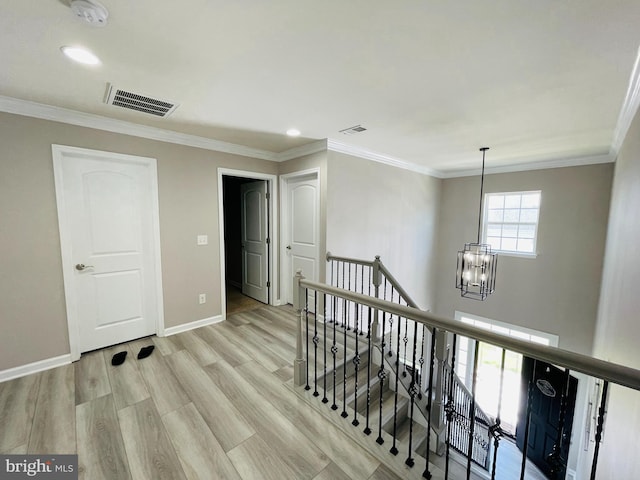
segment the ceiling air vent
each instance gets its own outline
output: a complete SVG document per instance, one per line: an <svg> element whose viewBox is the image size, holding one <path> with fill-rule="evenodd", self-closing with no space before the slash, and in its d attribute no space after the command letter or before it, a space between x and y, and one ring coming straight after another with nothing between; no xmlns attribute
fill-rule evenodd
<svg viewBox="0 0 640 480"><path fill-rule="evenodd" d="M164 118L171 114L179 105L173 102L158 99L136 93L134 93L120 89L108 83L105 103L116 106L141 112Z"/></svg>
<svg viewBox="0 0 640 480"><path fill-rule="evenodd" d="M361 126L362 125L355 125L357 126L350 127L346 129L341 130L338 132L347 135L351 135L355 134L360 133L367 130L366 128Z"/></svg>

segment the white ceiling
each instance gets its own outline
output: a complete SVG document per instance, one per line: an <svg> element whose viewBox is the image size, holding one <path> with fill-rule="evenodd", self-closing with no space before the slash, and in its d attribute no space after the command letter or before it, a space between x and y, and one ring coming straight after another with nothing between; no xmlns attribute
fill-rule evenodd
<svg viewBox="0 0 640 480"><path fill-rule="evenodd" d="M640 44L640 0L394 0L186 0L179 2L151 0L102 0L110 14L108 26L98 29L81 22L72 13L66 0L0 0L0 95L60 107L232 143L276 153L325 138L445 174L480 166L479 146L488 146L487 167L578 158L612 158L611 150ZM175 101L181 105L169 118L161 119L103 104L107 81L126 90ZM83 45L99 56L103 63L95 68L72 63L59 50L62 45ZM352 136L340 135L339 130L361 123L368 131ZM292 126L302 130L302 136L292 140L283 133Z"/></svg>

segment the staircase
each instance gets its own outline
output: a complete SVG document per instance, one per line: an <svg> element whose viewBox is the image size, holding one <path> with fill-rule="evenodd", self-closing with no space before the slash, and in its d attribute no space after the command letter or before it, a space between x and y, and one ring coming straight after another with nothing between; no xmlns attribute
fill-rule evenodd
<svg viewBox="0 0 640 480"><path fill-rule="evenodd" d="M532 477L528 452L538 436L545 441L543 447L536 446L536 464L550 480L585 478L596 479L599 452L605 425L609 384L640 391L640 371L569 351L527 342L419 310L377 257L373 262L328 256L331 285L306 280L300 272L294 279L294 308L301 315L297 327L293 386L306 400L347 435L403 478L523 479ZM523 354L533 365L524 384L524 409L517 431L524 436L520 452L507 441L501 449L500 403L495 420L481 411L475 400L477 361L473 366L473 383L468 390L454 372L456 344L459 335L475 340L476 356L480 343L487 343L503 349L501 376L504 372L505 351ZM595 388L589 398L590 423L583 439L580 435L565 439L565 424L572 372L581 372ZM555 439L536 434L533 422L534 399L538 392L552 391L558 403ZM564 375L550 391L546 373L550 367L564 369ZM577 471L569 471L569 446L575 439L575 445ZM502 383L495 395L501 399Z"/></svg>
<svg viewBox="0 0 640 480"><path fill-rule="evenodd" d="M444 379L446 360L442 351L436 352L436 342L432 340L434 330L407 318L391 315L330 296L315 300L304 308L305 322L306 364L305 389L350 422L376 441L378 445L387 445L391 454L404 457L404 467L424 466L423 477L430 478L435 467L429 464L430 457L451 447L470 459L468 463L487 471L489 466L489 428L492 420L474 404L474 421L470 421L471 396L454 373L455 397L449 404L452 414L449 422L454 426L450 442L446 442L444 386L449 384ZM331 262L331 283L339 288L413 308L418 307L377 257L373 262L328 256L327 261ZM476 426L472 437L467 433ZM473 455L466 456L470 448Z"/></svg>

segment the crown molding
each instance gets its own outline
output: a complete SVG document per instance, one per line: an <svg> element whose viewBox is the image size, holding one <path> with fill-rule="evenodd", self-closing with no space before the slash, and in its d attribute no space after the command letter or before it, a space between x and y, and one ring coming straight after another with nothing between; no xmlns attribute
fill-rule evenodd
<svg viewBox="0 0 640 480"><path fill-rule="evenodd" d="M632 122L640 106L640 48L639 48L634 66L630 77L628 89L620 112L614 133L611 148L611 153L615 160Z"/></svg>
<svg viewBox="0 0 640 480"><path fill-rule="evenodd" d="M345 144L331 139L327 139L327 148L328 150L353 156L392 166L438 178L444 178L444 173L424 166L419 165L393 157L375 152L356 146Z"/></svg>
<svg viewBox="0 0 640 480"><path fill-rule="evenodd" d="M285 161L319 152L328 150L327 143L327 139L326 139L316 141L297 147L286 150L275 155L276 161L280 162Z"/></svg>
<svg viewBox="0 0 640 480"><path fill-rule="evenodd" d="M394 157L337 141L330 138L316 141L277 153L213 139L138 124L102 116L0 95L0 112L4 112L64 123L164 142L275 162L281 162L323 151L332 151L357 157L438 178L452 178L479 175L480 169L474 169L457 171L437 170ZM640 106L640 49L632 73L629 86L614 133L614 140L608 153L596 153L589 155L560 158L542 161L525 161L518 164L484 169L486 174L506 173L614 162L634 117Z"/></svg>
<svg viewBox="0 0 640 480"><path fill-rule="evenodd" d="M4 96L0 96L0 111L15 114L64 123L159 141L226 153L271 161L278 161L278 154L245 146L178 132L138 124L130 122L64 108Z"/></svg>
<svg viewBox="0 0 640 480"><path fill-rule="evenodd" d="M485 175L493 174L506 173L558 168L592 165L592 164L613 163L616 159L610 152L603 154L596 154L573 157L567 157L535 162L526 162L517 164L485 168ZM481 174L481 168L475 169L443 172L441 178L454 178L470 176L476 176Z"/></svg>

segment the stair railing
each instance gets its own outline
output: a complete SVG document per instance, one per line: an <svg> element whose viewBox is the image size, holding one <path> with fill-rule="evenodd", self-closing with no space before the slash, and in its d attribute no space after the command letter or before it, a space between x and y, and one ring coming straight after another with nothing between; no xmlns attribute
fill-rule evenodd
<svg viewBox="0 0 640 480"><path fill-rule="evenodd" d="M433 377L421 374L425 361L425 352L429 351L432 331L428 325L414 325L412 320L388 315L383 329L381 331L379 313L374 310L372 327L375 337L375 345L380 347L383 343L386 347L386 361L393 370L397 361L402 370L399 383L407 392L411 378L407 379L407 372L417 371L418 399L422 415L429 406L430 424L436 434L436 450L441 452L445 445L445 412L444 407L446 403L444 369L447 356L445 336L446 332L440 331L434 360ZM326 259L329 264L328 283L336 287L386 300L393 303L419 309L417 304L381 260L381 256L376 256L373 261L337 256L327 253ZM329 297L329 316L327 320L331 323L334 313L340 327L346 327L348 331L354 328L355 311L342 312L342 303ZM487 471L490 461L487 437L476 432L474 436L474 462ZM407 354L407 348L411 349L412 333L415 327L421 348L416 359ZM456 394L460 399L460 403L468 405L471 401L471 393L464 387L456 390ZM458 429L468 422L469 414L467 410L463 416L457 416L453 419ZM428 390L434 392L431 406L423 398L423 393ZM452 448L465 454L469 450L468 445L460 445L456 442ZM477 418L490 418L476 404ZM455 385L463 385L456 374ZM396 352L401 358L395 359ZM359 318L362 318L360 306ZM421 332L426 328L428 332Z"/></svg>
<svg viewBox="0 0 640 480"><path fill-rule="evenodd" d="M433 378L435 351L441 338L437 333L442 330L451 333L454 353L458 335L474 339L476 350L482 342L497 346L505 351L513 351L533 359L533 369L528 382L520 479L524 479L527 463L528 440L531 427L532 399L536 388L543 392L547 389L542 378L536 378L536 361L565 368L566 384L556 390L563 405L559 413L557 438L547 458L549 474L553 480L564 476L567 454L563 428L565 421L570 372L580 372L594 378L602 384L596 421L591 477L595 479L599 448L603 433L609 383L640 391L640 371L572 352L504 336L415 308L356 292L307 280L299 272L294 280L294 307L300 314L294 375L295 385L302 385L316 397L322 396L322 403L332 402L331 408L357 428L365 420L364 434L370 435L378 423L378 444L393 443L390 451L394 456L402 452L407 454L405 465L412 467L419 461L426 466L422 477L430 479L434 468L430 461L429 430L422 439L415 430L419 425L413 417L421 402L426 402L426 416L430 417L433 397L432 382L420 400L420 375ZM465 433L468 441L467 460L467 478L469 478L477 444L474 439L484 437L483 430L488 430L494 443L494 467L499 460L498 449L502 433L499 422L493 423L476 412L475 393L478 364L476 351L471 388L471 403L462 405L455 396L463 389L455 387L455 356L451 357L446 395L446 452L444 478L449 478L449 449L456 446L451 431L456 425L453 419L464 415L462 411L468 409L469 413ZM395 318L395 352L400 352L400 340L408 344L404 362L411 362L405 378L409 379L408 400L400 407L399 383L402 376L400 355L394 354L395 372L386 367L386 362L372 355L372 335L360 336L360 331L371 332L375 312L380 314L383 330L387 319ZM334 318L332 323L322 322L320 316L327 318L328 298L342 304L343 319ZM393 427L383 430L385 405L392 405ZM347 312L354 313L353 335L347 335ZM409 421L403 425L398 421L400 408L408 412ZM393 395L383 395L383 387L395 382ZM381 342L381 353L383 358L392 347ZM355 372L348 394L346 378ZM423 341L419 341L418 326L423 326ZM413 333L411 341L405 342L409 332ZM379 399L378 409L370 408ZM373 394L376 387L380 398ZM490 478L495 479L495 467ZM359 375L366 375L366 382ZM309 305L310 297L315 304Z"/></svg>
<svg viewBox="0 0 640 480"><path fill-rule="evenodd" d="M473 396L458 376L452 370L446 361L443 366L444 392L452 392L453 403L450 407L455 414L449 419L451 426L449 437L449 446L466 457L469 455L469 427L471 423L470 409ZM491 429L496 422L475 403L473 414L475 423L474 442L477 446L472 449L472 460L477 464L488 470L490 463L490 446L492 438Z"/></svg>

